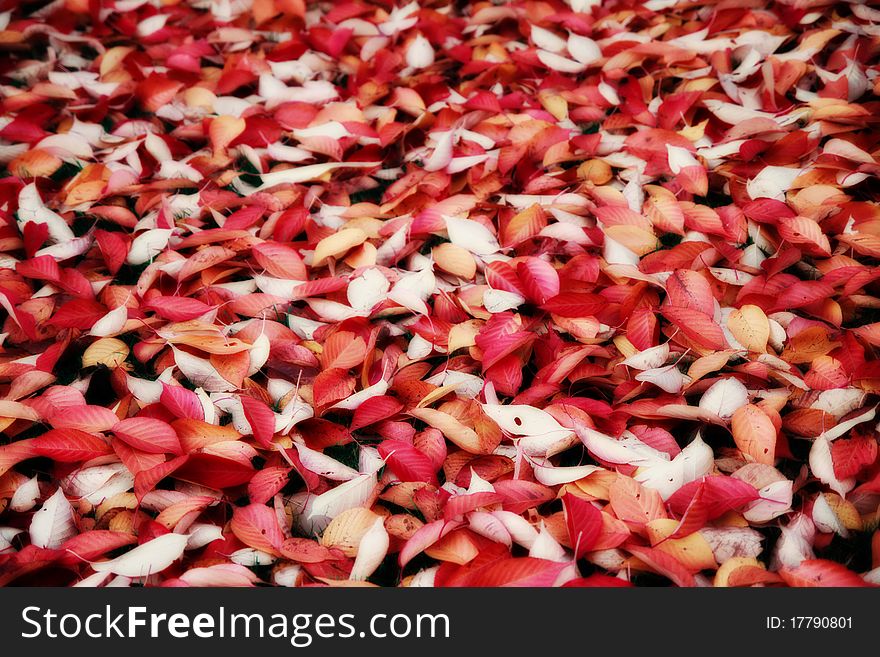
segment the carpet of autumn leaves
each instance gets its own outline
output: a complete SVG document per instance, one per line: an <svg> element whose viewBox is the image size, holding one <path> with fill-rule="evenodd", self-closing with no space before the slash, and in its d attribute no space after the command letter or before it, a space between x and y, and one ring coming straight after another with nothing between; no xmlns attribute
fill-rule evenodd
<svg viewBox="0 0 880 657"><path fill-rule="evenodd" d="M876 410L880 388L880 210L878 199L880 11L866 3L829 1L529 0L494 2L375 0L1 0L0 25L0 584L108 586L501 586L860 586L880 584L880 467Z"/></svg>

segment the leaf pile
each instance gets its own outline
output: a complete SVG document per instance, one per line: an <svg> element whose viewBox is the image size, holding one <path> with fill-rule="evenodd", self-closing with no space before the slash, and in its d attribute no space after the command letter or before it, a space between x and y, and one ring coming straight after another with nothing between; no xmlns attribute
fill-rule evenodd
<svg viewBox="0 0 880 657"><path fill-rule="evenodd" d="M878 200L880 10L858 1L690 2L671 0L516 0L512 2L236 0L3 0L0 17L0 584L203 586L309 585L456 586L856 586L880 584L880 467L876 410L880 388L880 211Z"/></svg>

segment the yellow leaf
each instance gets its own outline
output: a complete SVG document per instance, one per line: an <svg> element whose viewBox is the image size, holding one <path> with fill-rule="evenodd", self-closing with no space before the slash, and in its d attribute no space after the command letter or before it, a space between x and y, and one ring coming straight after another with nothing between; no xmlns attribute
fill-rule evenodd
<svg viewBox="0 0 880 657"><path fill-rule="evenodd" d="M121 341L115 338L102 338L91 344L84 352L82 358L82 367L89 367L99 365L103 365L111 369L120 366L127 358L130 352L128 345Z"/></svg>
<svg viewBox="0 0 880 657"><path fill-rule="evenodd" d="M458 384L449 384L434 389L418 402L417 408L421 408L426 407L441 399L458 388Z"/></svg>
<svg viewBox="0 0 880 657"><path fill-rule="evenodd" d="M134 49L133 47L122 46L119 46L108 49L101 57L100 62L99 74L103 77L120 66L122 62Z"/></svg>
<svg viewBox="0 0 880 657"><path fill-rule="evenodd" d="M745 567L764 568L762 564L754 558L746 557L732 557L723 563L718 569L713 583L715 587L728 587L728 581L731 574L740 568Z"/></svg>
<svg viewBox="0 0 880 657"><path fill-rule="evenodd" d="M475 276L476 270L476 263L470 252L459 246L449 243L444 243L435 247L432 251L433 258L437 265L442 270L466 280L471 280Z"/></svg>
<svg viewBox="0 0 880 657"><path fill-rule="evenodd" d="M451 415L439 410L427 408L415 408L410 411L410 414L442 432L448 439L462 449L472 454L490 454L498 444L487 444L482 440L475 430L463 424Z"/></svg>
<svg viewBox="0 0 880 657"><path fill-rule="evenodd" d="M213 151L216 153L224 152L227 146L245 130L245 120L241 118L229 116L220 116L211 121L209 128L209 135Z"/></svg>
<svg viewBox="0 0 880 657"><path fill-rule="evenodd" d="M736 352L732 350L725 350L712 353L697 359L691 364L688 371L688 375L692 380L691 385L707 374L718 370L725 366L730 358Z"/></svg>
<svg viewBox="0 0 880 657"><path fill-rule="evenodd" d="M361 507L355 507L342 512L332 520L325 530L321 538L321 545L338 548L348 557L355 557L362 538L376 521L379 515L368 509Z"/></svg>
<svg viewBox="0 0 880 657"><path fill-rule="evenodd" d="M347 252L351 249L361 244L367 239L367 235L361 230L357 228L343 229L321 240L316 247L313 256L313 266L318 267L323 266L330 257L337 257Z"/></svg>
<svg viewBox="0 0 880 657"><path fill-rule="evenodd" d="M826 501L840 522L846 529L860 531L863 529L863 524L862 519L857 509L852 502L847 501L838 494L829 492L823 494Z"/></svg>
<svg viewBox="0 0 880 657"><path fill-rule="evenodd" d="M621 244L638 255L643 256L657 250L660 245L659 241L655 234L651 231L636 225L621 225L606 226L604 229L605 234L612 239Z"/></svg>
<svg viewBox="0 0 880 657"><path fill-rule="evenodd" d="M712 548L706 539L699 533L695 532L681 538L672 539L666 538L673 533L679 525L679 521L672 519L655 519L646 524L647 536L653 546L675 558L690 570L697 571L716 568L717 566Z"/></svg>
<svg viewBox="0 0 880 657"><path fill-rule="evenodd" d="M768 318L760 307L753 305L746 305L732 311L728 319L728 327L735 339L747 349L753 352L766 352L767 344L770 334L770 327Z"/></svg>
<svg viewBox="0 0 880 657"><path fill-rule="evenodd" d="M483 323L477 320L469 320L453 326L449 333L448 340L448 352L452 353L458 349L475 345L475 338L478 334Z"/></svg>

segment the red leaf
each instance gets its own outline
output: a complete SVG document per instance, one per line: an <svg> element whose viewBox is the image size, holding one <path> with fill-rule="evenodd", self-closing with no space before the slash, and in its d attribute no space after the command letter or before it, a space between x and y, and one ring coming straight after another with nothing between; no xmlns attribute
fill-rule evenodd
<svg viewBox="0 0 880 657"><path fill-rule="evenodd" d="M185 463L189 459L188 455L181 455L148 469L138 472L135 476L134 485L134 489L136 496L139 501L163 479L169 476Z"/></svg>
<svg viewBox="0 0 880 657"><path fill-rule="evenodd" d="M142 305L143 310L153 311L161 317L176 322L182 322L195 319L211 311L212 307L196 299L176 296L172 297L165 296L152 297L148 303Z"/></svg>
<svg viewBox="0 0 880 657"><path fill-rule="evenodd" d="M541 307L546 311L563 317L578 318L594 316L608 306L608 300L600 295L588 293L562 292L543 303Z"/></svg>
<svg viewBox="0 0 880 657"><path fill-rule="evenodd" d="M247 395L241 395L240 398L245 416L251 427L254 437L260 445L266 448L271 448L275 432L275 416L271 409L263 402Z"/></svg>
<svg viewBox="0 0 880 657"><path fill-rule="evenodd" d="M181 386L171 386L163 383L163 388L160 397L160 401L163 406L174 415L179 418L187 418L202 421L204 420L204 410L197 395L193 392Z"/></svg>
<svg viewBox="0 0 880 657"><path fill-rule="evenodd" d="M351 421L350 428L352 431L357 430L375 423L389 418L401 412L404 408L402 403L394 397L386 396L379 396L370 398L365 401L355 410Z"/></svg>
<svg viewBox="0 0 880 657"><path fill-rule="evenodd" d="M714 299L711 288L707 279L697 272L690 270L678 269L666 280L666 288L669 304L679 308L689 308L711 317L714 312Z"/></svg>
<svg viewBox="0 0 880 657"><path fill-rule="evenodd" d="M695 587L696 583L693 574L680 562L672 556L661 550L642 546L630 545L624 548L653 570L669 579L679 587Z"/></svg>
<svg viewBox="0 0 880 657"><path fill-rule="evenodd" d="M503 499L502 505L504 509L519 514L555 498L555 494L552 488L534 482L510 479L498 481L493 484L495 490Z"/></svg>
<svg viewBox="0 0 880 657"><path fill-rule="evenodd" d="M131 447L121 440L117 440L112 443L113 449L122 462L131 473L135 476L142 471L148 470L161 464L164 462L164 455L162 454L144 452Z"/></svg>
<svg viewBox="0 0 880 657"><path fill-rule="evenodd" d="M266 468L257 472L248 484L248 495L252 503L264 504L274 497L289 481L289 474L292 468L275 466Z"/></svg>
<svg viewBox="0 0 880 657"><path fill-rule="evenodd" d="M571 494L565 494L563 498L563 507L571 545L575 547L575 558L580 559L585 553L589 552L596 543L602 531L603 523L601 511L589 502Z"/></svg>
<svg viewBox="0 0 880 657"><path fill-rule="evenodd" d="M562 588L585 588L594 587L633 588L633 584L628 581L615 577L599 573L595 573L585 578L579 578L571 580L563 584Z"/></svg>
<svg viewBox="0 0 880 657"><path fill-rule="evenodd" d="M326 407L349 396L354 392L355 384L355 379L344 370L338 369L323 370L315 379L313 385L314 402L317 407Z"/></svg>
<svg viewBox="0 0 880 657"><path fill-rule="evenodd" d="M124 239L120 233L101 230L96 230L95 235L96 240L109 272L113 275L117 274L122 265L123 265L129 250L129 243Z"/></svg>
<svg viewBox="0 0 880 657"><path fill-rule="evenodd" d="M831 453L835 476L839 479L845 479L856 476L863 468L874 463L877 458L878 452L877 440L872 436L858 436L851 438L841 438L831 442Z"/></svg>
<svg viewBox="0 0 880 657"><path fill-rule="evenodd" d="M190 455L189 460L175 472L177 479L191 482L212 488L221 489L240 485L248 482L254 475L254 469L237 461L227 459L211 454L194 453Z"/></svg>
<svg viewBox="0 0 880 657"><path fill-rule="evenodd" d="M705 509L707 520L712 520L732 510L737 510L746 504L759 498L759 493L752 485L739 479L721 475L711 475L689 483L678 489L667 501L668 505L672 512L680 516L685 515L690 508L693 514L697 509L691 509L692 501L699 500L698 504Z"/></svg>
<svg viewBox="0 0 880 657"><path fill-rule="evenodd" d="M834 294L834 288L827 283L820 281L799 281L794 284L783 289L775 298L775 302L771 312L800 308L814 302L829 298Z"/></svg>
<svg viewBox="0 0 880 657"><path fill-rule="evenodd" d="M548 587L554 584L563 570L569 564L528 557L520 557L495 561L486 566L475 571L456 581L455 586L478 587Z"/></svg>
<svg viewBox="0 0 880 657"><path fill-rule="evenodd" d="M536 258L529 258L525 261L521 261L517 267L517 272L527 299L533 303L539 305L545 303L548 299L558 296L560 289L560 283L559 276L555 268L547 261Z"/></svg>
<svg viewBox="0 0 880 657"><path fill-rule="evenodd" d="M262 504L251 504L245 507L236 508L234 512L230 527L235 536L246 545L255 549L279 556L281 547L285 539L278 522L278 518L274 510Z"/></svg>
<svg viewBox="0 0 880 657"><path fill-rule="evenodd" d="M109 311L105 306L93 300L87 299L74 299L58 309L48 322L59 328L75 328L84 330L89 329Z"/></svg>
<svg viewBox="0 0 880 657"><path fill-rule="evenodd" d="M436 486L438 482L431 459L412 445L399 440L386 440L378 445L379 454L384 458L392 472L403 481L426 482Z"/></svg>
<svg viewBox="0 0 880 657"><path fill-rule="evenodd" d="M514 319L512 313L500 313L492 315L491 319L487 322L475 338L476 343L482 352L482 367L484 372L493 365L509 354L531 343L537 336L533 333L522 330L519 324Z"/></svg>
<svg viewBox="0 0 880 657"><path fill-rule="evenodd" d="M53 459L60 462L83 462L112 452L110 445L104 440L92 434L75 429L54 429L32 440L32 447L35 454Z"/></svg>
<svg viewBox="0 0 880 657"><path fill-rule="evenodd" d="M70 566L75 566L86 561L95 560L99 557L106 555L110 552L119 548L137 543L137 537L125 532L102 530L90 530L69 538L59 549L65 553L58 560L59 565Z"/></svg>
<svg viewBox="0 0 880 657"><path fill-rule="evenodd" d="M790 587L865 587L870 586L864 579L844 566L836 562L823 559L803 560L797 567L779 569L779 574Z"/></svg>
<svg viewBox="0 0 880 657"><path fill-rule="evenodd" d="M123 420L114 425L111 430L119 438L131 446L148 453L167 453L182 454L182 449L177 434L171 426L161 420L145 417L135 417Z"/></svg>
<svg viewBox="0 0 880 657"><path fill-rule="evenodd" d="M720 326L713 320L711 316L691 308L672 306L666 306L661 309L662 314L679 329L691 340L705 347L717 350L722 350L728 348L726 339Z"/></svg>

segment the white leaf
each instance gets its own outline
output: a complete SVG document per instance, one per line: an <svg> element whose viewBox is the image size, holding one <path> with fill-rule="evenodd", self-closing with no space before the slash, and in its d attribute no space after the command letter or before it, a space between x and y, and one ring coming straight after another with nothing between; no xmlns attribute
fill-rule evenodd
<svg viewBox="0 0 880 657"><path fill-rule="evenodd" d="M835 439L846 433L856 425L873 420L876 414L876 406L866 409L858 415L836 425L827 431L823 432L823 436L830 441Z"/></svg>
<svg viewBox="0 0 880 657"><path fill-rule="evenodd" d="M564 549L552 536L546 529L542 520L541 522L538 534L531 546L529 553L529 557L559 562L569 561Z"/></svg>
<svg viewBox="0 0 880 657"><path fill-rule="evenodd" d="M669 167L673 174L677 174L683 169L689 167L702 167L699 161L686 149L668 144L666 146L668 157Z"/></svg>
<svg viewBox="0 0 880 657"><path fill-rule="evenodd" d="M714 383L702 396L699 403L699 408L713 413L726 420L731 418L737 409L748 404L748 392L745 386L736 378L725 378Z"/></svg>
<svg viewBox="0 0 880 657"><path fill-rule="evenodd" d="M272 582L275 586L284 587L296 587L299 581L302 570L301 566L297 564L282 565L273 570L272 577Z"/></svg>
<svg viewBox="0 0 880 657"><path fill-rule="evenodd" d="M406 50L405 59L408 66L417 69L422 69L430 66L434 63L435 55L434 50L429 41L419 33L411 42Z"/></svg>
<svg viewBox="0 0 880 657"><path fill-rule="evenodd" d="M760 499L754 501L745 506L743 510L743 515L750 523L762 523L767 522L788 512L791 508L793 496L793 482L789 480L779 480L771 483L759 490Z"/></svg>
<svg viewBox="0 0 880 657"><path fill-rule="evenodd" d="M236 564L248 567L272 565L276 560L276 557L268 553L251 548L243 548L232 553L229 557L232 562Z"/></svg>
<svg viewBox="0 0 880 657"><path fill-rule="evenodd" d="M50 237L56 242L64 242L75 238L73 231L62 217L44 206L34 182L24 186L19 193L17 215L20 223L32 222L47 225Z"/></svg>
<svg viewBox="0 0 880 657"><path fill-rule="evenodd" d="M566 46L565 40L549 30L532 24L530 32L531 39L534 44L541 49L555 53L562 51Z"/></svg>
<svg viewBox="0 0 880 657"><path fill-rule="evenodd" d="M644 370L661 367L666 361L670 352L669 344L665 343L644 350L633 355L625 359L621 364L640 370Z"/></svg>
<svg viewBox="0 0 880 657"><path fill-rule="evenodd" d="M379 517L363 536L359 544L356 559L351 571L349 579L355 581L365 581L373 574L386 556L390 543L390 538L384 526L384 517Z"/></svg>
<svg viewBox="0 0 880 657"><path fill-rule="evenodd" d="M816 527L821 531L825 533L836 533L844 538L849 538L849 532L843 524L829 504L824 494L820 494L815 497L812 512L812 519Z"/></svg>
<svg viewBox="0 0 880 657"><path fill-rule="evenodd" d="M134 477L122 463L103 464L77 470L69 476L64 478L61 483L66 493L72 497L80 497L95 505L119 493L131 490L134 483Z"/></svg>
<svg viewBox="0 0 880 657"><path fill-rule="evenodd" d="M146 37L163 28L170 16L169 14L163 14L155 14L139 22L136 27L136 33L138 37Z"/></svg>
<svg viewBox="0 0 880 657"><path fill-rule="evenodd" d="M261 184L255 188L245 185L239 177L233 181L233 186L241 192L252 193L263 190L283 184L295 184L315 180L332 171L343 168L371 168L380 166L382 162L328 162L276 171L261 175Z"/></svg>
<svg viewBox="0 0 880 657"><path fill-rule="evenodd" d="M540 483L549 486L555 486L580 480L596 471L601 470L600 466L589 465L558 467L545 460L543 463L536 461L530 461L536 480Z"/></svg>
<svg viewBox="0 0 880 657"><path fill-rule="evenodd" d="M517 308L525 303L525 298L516 293L508 291L489 288L484 291L483 298L483 307L490 313L496 314Z"/></svg>
<svg viewBox="0 0 880 657"><path fill-rule="evenodd" d="M836 388L838 389L826 390L821 392L815 402L811 404L810 408L814 408L822 410L831 414L839 421L843 416L857 409L863 404L866 394L863 390L856 388Z"/></svg>
<svg viewBox="0 0 880 657"><path fill-rule="evenodd" d="M335 481L348 481L359 476L359 472L320 452L312 449L301 443L294 443L303 466L312 472L328 479Z"/></svg>
<svg viewBox="0 0 880 657"><path fill-rule="evenodd" d="M303 281L292 279L282 279L262 274L255 274L254 280L259 290L268 294L282 298L286 300L293 300L298 298L298 294L296 290L303 285Z"/></svg>
<svg viewBox="0 0 880 657"><path fill-rule="evenodd" d="M13 511L21 513L29 511L35 506L40 494L38 479L34 476L16 489L9 503L9 508Z"/></svg>
<svg viewBox="0 0 880 657"><path fill-rule="evenodd" d="M712 450L702 439L698 432L694 440L687 446L670 462L657 462L639 470L633 478L647 487L658 491L665 501L682 486L709 474L714 466L714 454Z"/></svg>
<svg viewBox="0 0 880 657"><path fill-rule="evenodd" d="M675 394L681 391L686 384L690 380L687 376L680 372L675 364L664 367L651 369L641 372L634 377L637 381L650 383L658 387L668 393Z"/></svg>
<svg viewBox="0 0 880 657"><path fill-rule="evenodd" d="M792 568L799 566L803 560L816 558L812 548L815 537L815 526L809 517L800 512L786 527L781 527L782 534L775 546L773 558L771 562L771 569L777 570L781 567Z"/></svg>
<svg viewBox="0 0 880 657"><path fill-rule="evenodd" d="M391 289L387 296L392 301L419 314L428 315L429 311L425 301L434 293L436 285L436 279L431 268L427 266L425 269L415 272L409 272L400 277Z"/></svg>
<svg viewBox="0 0 880 657"><path fill-rule="evenodd" d="M365 506L375 492L377 481L375 473L360 475L331 489L326 492L316 496L310 495L296 521L301 530L308 534L322 533L332 519L347 509Z"/></svg>
<svg viewBox="0 0 880 657"><path fill-rule="evenodd" d="M482 511L472 511L468 516L469 528L477 534L495 542L503 544L509 547L513 544L510 534L499 519L488 512Z"/></svg>
<svg viewBox="0 0 880 657"><path fill-rule="evenodd" d="M58 548L67 540L77 534L73 519L73 510L63 491L59 488L51 497L44 502L40 510L34 514L29 529L31 543L39 547L54 549Z"/></svg>
<svg viewBox="0 0 880 657"><path fill-rule="evenodd" d="M815 440L811 448L809 456L809 463L810 469L814 476L833 490L843 497L856 486L856 481L853 477L840 480L835 476L834 472L830 441L825 437L820 435Z"/></svg>
<svg viewBox="0 0 880 657"><path fill-rule="evenodd" d="M452 160L453 154L453 146L455 138L455 133L451 129L443 132L433 133L429 136L436 144L432 154L424 161L423 168L427 171L440 171L446 169Z"/></svg>
<svg viewBox="0 0 880 657"><path fill-rule="evenodd" d="M115 335L121 332L128 319L128 309L125 305L121 305L112 310L95 322L88 335L99 337L105 337Z"/></svg>
<svg viewBox="0 0 880 657"><path fill-rule="evenodd" d="M500 250L500 246L495 236L481 223L467 219L448 216L444 216L449 238L452 243L477 255L491 255L496 253Z"/></svg>
<svg viewBox="0 0 880 657"><path fill-rule="evenodd" d="M520 515L509 511L500 510L491 512L491 515L501 522L510 535L513 541L519 545L530 550L538 536L537 530L524 518Z"/></svg>
<svg viewBox="0 0 880 657"><path fill-rule="evenodd" d="M714 451L703 440L699 432L695 437L673 460L675 462L680 462L683 469L683 476L686 483L697 480L711 472L714 467Z"/></svg>
<svg viewBox="0 0 880 657"><path fill-rule="evenodd" d="M748 527L705 527L699 530L699 534L706 539L712 549L716 562L722 564L731 558L738 557L756 558L762 553L762 535L757 531Z"/></svg>
<svg viewBox="0 0 880 657"><path fill-rule="evenodd" d="M518 436L541 435L556 431L572 432L564 427L551 415L545 411L528 405L521 404L517 405L482 404L483 411L500 427L507 433Z"/></svg>
<svg viewBox="0 0 880 657"><path fill-rule="evenodd" d="M271 344L269 338L262 332L253 342L249 351L249 363L247 376L252 376L260 370L266 363L270 354L271 348Z"/></svg>
<svg viewBox="0 0 880 657"><path fill-rule="evenodd" d="M638 255L622 244L611 238L606 235L604 241L604 258L609 265L630 265L636 267L639 263L640 259Z"/></svg>
<svg viewBox="0 0 880 657"><path fill-rule="evenodd" d="M194 356L182 350L173 347L175 363L186 378L195 385L211 392L230 392L236 389L234 385L222 377L208 360Z"/></svg>
<svg viewBox="0 0 880 657"><path fill-rule="evenodd" d="M145 577L162 571L182 556L188 542L188 535L169 533L153 539L112 560L92 563L92 568L97 572L108 572L130 578L136 578Z"/></svg>
<svg viewBox="0 0 880 657"><path fill-rule="evenodd" d="M570 59L549 51L538 49L537 56L540 62L550 69L564 73L579 73L587 69L586 64Z"/></svg>
<svg viewBox="0 0 880 657"><path fill-rule="evenodd" d="M11 542L17 535L23 533L23 530L9 527L0 527L0 555L16 551Z"/></svg>
<svg viewBox="0 0 880 657"><path fill-rule="evenodd" d="M575 431L579 438L591 453L603 461L616 464L643 465L655 465L662 462L668 463L668 455L652 448L634 437L628 440L617 440L600 432L590 428L580 422L575 422Z"/></svg>
<svg viewBox="0 0 880 657"><path fill-rule="evenodd" d="M567 44L568 51L575 60L580 63L587 66L599 61L602 57L602 53L597 43L591 38L572 33L569 36Z"/></svg>
<svg viewBox="0 0 880 657"><path fill-rule="evenodd" d="M381 379L376 383L371 385L359 391L329 407L331 409L338 409L355 410L366 401L371 398L384 395L388 391L389 383L385 379Z"/></svg>
<svg viewBox="0 0 880 657"><path fill-rule="evenodd" d="M148 133L144 140L144 147L160 164L168 161L172 161L173 157L169 147L164 139L153 133Z"/></svg>
<svg viewBox="0 0 880 657"><path fill-rule="evenodd" d="M386 299L391 285L388 280L378 268L371 268L364 271L361 275L350 280L347 290L347 299L350 306L359 312L365 314L370 312L372 308Z"/></svg>
<svg viewBox="0 0 880 657"><path fill-rule="evenodd" d="M802 173L802 169L777 166L766 166L753 178L747 182L746 188L750 198L754 199L763 198L771 198L785 202L785 192L789 190L793 183Z"/></svg>
<svg viewBox="0 0 880 657"><path fill-rule="evenodd" d="M145 263L153 258L163 251L167 245L173 232L173 229L162 229L156 228L144 232L139 235L133 240L128 254L126 259L126 263L132 265L139 265Z"/></svg>

